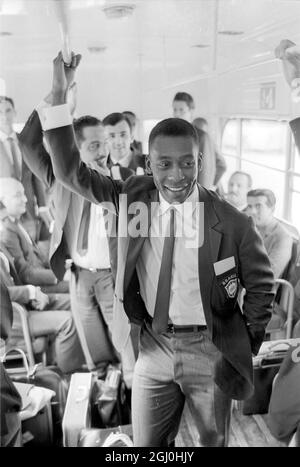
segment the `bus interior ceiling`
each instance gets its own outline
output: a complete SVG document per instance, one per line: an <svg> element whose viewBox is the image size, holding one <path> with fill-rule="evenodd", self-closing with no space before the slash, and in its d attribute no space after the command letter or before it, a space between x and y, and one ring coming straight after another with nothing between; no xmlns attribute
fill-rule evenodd
<svg viewBox="0 0 300 467"><path fill-rule="evenodd" d="M138 115L138 139L142 140L147 153L147 137L156 122L172 115L171 102L177 91L186 91L193 96L196 104L195 117L202 116L208 120L211 134L226 159L227 171L223 179L224 189L231 173L238 169L251 173L254 188L271 188L277 196L276 215L292 223L300 230L300 219L298 213L300 202L300 162L288 124L292 117L300 114L300 105L292 102L290 90L284 79L280 61L275 58L274 50L282 39L290 39L300 46L300 0L139 0L66 0L70 29L70 41L72 49L83 56L77 75L78 95L77 115L91 114L101 119L109 113L129 109ZM50 91L52 76L52 61L61 46L61 37L53 6L54 0L0 0L0 94L12 97L16 104L19 128L24 124L33 109ZM280 445L268 432L266 418L258 416L248 418L248 429L244 418L236 407L233 414L232 433L233 446L253 446L264 437L261 445ZM193 446L195 433L189 412L186 408L178 440L178 446Z"/></svg>
<svg viewBox="0 0 300 467"><path fill-rule="evenodd" d="M238 169L249 171L254 178L255 185L260 186L266 179L265 170L274 169L267 178L274 181L268 188L274 189L278 199L276 215L297 223L296 206L300 199L299 161L294 156L295 151L287 124L279 125L278 121L286 122L295 111L288 88L283 78L280 61L275 58L274 51L281 39L289 38L296 43L300 43L300 2L296 0L253 0L249 2L239 0L123 0L122 5L114 0L63 0L67 4L71 47L84 56L77 76L78 90L77 115L90 114L102 118L110 112L131 109L139 116L138 132L146 150L148 135L155 122L171 115L171 101L177 91L186 91L193 95L196 103L195 116L204 116L209 120L211 133L226 157L229 169L223 180L225 186L231 171ZM52 0L0 0L0 80L1 94L6 93L16 100L19 123L25 122L31 110L50 89L52 60L61 46L61 38ZM238 118L227 130L227 140L221 142L228 118ZM262 119L272 120L275 124L259 125Z"/></svg>

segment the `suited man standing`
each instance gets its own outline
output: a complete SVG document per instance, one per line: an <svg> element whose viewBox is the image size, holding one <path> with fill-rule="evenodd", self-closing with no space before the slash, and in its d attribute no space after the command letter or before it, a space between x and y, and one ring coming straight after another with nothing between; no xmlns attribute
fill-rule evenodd
<svg viewBox="0 0 300 467"><path fill-rule="evenodd" d="M13 126L15 120L16 114L14 102L11 98L4 96L0 96L0 177L13 177L20 181L23 185L25 189L25 193L28 200L27 211L22 218L22 223L35 241L39 240L40 225L39 210L41 207L45 212L46 208L45 188L41 181L36 178L24 162L21 150L19 144L19 135L14 131Z"/></svg>
<svg viewBox="0 0 300 467"><path fill-rule="evenodd" d="M274 280L268 258L251 219L237 211L216 195L197 184L198 167L201 162L197 135L193 125L181 119L167 119L157 124L150 134L147 167L153 176L130 177L126 182L114 181L80 163L79 152L74 143L72 121L66 104L66 91L81 58L74 55L70 67L64 67L61 52L54 61L53 88L53 107L45 109L46 135L56 176L65 185L93 202L112 202L118 214L118 264L115 293L114 316L114 341L122 353L127 346L130 334L130 321L141 325L139 354L134 373L132 407L134 442L135 446L163 446L176 435L185 400L189 405L203 446L227 446L231 399L245 399L253 393L252 355L257 353L263 339L266 325L270 319ZM242 315L237 302L239 281L246 290ZM55 125L57 108L66 115ZM200 241L191 244L185 229Z"/></svg>
<svg viewBox="0 0 300 467"><path fill-rule="evenodd" d="M62 279L66 271L66 260L70 257L72 261L70 286L71 304L74 318L88 367L92 370L105 360L114 357L112 349L107 349L107 341L103 319L111 332L114 289L114 278L112 273L114 256L112 251L116 249L116 240L108 241L106 233L105 219L102 208L85 200L57 181L50 157L43 144L43 134L38 112L34 111L27 121L23 130L20 135L20 141L26 162L31 169L52 191L52 199L53 213L55 220L53 233L50 246L50 263L54 273L58 279ZM79 149L81 161L87 166L106 175L110 175L107 165L107 154L103 124L98 119L92 116L84 116L74 121L74 128ZM124 362L124 372L129 386L131 385L134 357L132 351L128 357L129 363ZM122 171L122 177L126 179L134 173L131 169L124 167Z"/></svg>

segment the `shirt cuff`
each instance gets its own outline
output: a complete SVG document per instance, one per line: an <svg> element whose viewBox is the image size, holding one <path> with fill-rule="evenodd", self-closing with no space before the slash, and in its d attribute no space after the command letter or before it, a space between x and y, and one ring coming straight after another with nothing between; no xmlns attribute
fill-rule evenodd
<svg viewBox="0 0 300 467"><path fill-rule="evenodd" d="M36 287L32 285L27 285L27 288L29 292L29 300L35 300L36 298Z"/></svg>
<svg viewBox="0 0 300 467"><path fill-rule="evenodd" d="M65 126L72 125L73 121L68 104L64 104L56 106L52 106L44 101L36 107L41 123L43 130L45 131Z"/></svg>

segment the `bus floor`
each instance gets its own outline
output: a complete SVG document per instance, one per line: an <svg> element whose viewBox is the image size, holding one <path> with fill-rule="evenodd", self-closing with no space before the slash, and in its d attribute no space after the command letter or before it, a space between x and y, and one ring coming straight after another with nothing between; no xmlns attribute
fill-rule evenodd
<svg viewBox="0 0 300 467"><path fill-rule="evenodd" d="M286 445L276 440L271 434L267 424L268 422L268 415L243 415L240 409L234 406L232 411L231 424L231 429L229 443L229 447L282 447ZM175 442L175 447L193 447L198 446L198 434L190 411L187 405L185 405L179 432Z"/></svg>

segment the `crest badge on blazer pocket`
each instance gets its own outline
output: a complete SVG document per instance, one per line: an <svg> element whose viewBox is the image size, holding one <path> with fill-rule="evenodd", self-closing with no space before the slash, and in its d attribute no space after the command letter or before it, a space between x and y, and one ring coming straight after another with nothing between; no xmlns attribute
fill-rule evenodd
<svg viewBox="0 0 300 467"><path fill-rule="evenodd" d="M238 280L237 275L236 273L232 273L232 274L224 278L221 283L225 290L227 294L228 298L234 298L236 295L238 291Z"/></svg>

